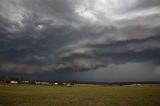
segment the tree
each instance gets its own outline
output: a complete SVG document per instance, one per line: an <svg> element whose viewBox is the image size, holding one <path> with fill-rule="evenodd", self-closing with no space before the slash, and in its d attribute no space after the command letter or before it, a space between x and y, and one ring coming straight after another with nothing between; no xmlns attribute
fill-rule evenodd
<svg viewBox="0 0 160 106"><path fill-rule="evenodd" d="M5 82L5 77L0 77L0 82Z"/></svg>
<svg viewBox="0 0 160 106"><path fill-rule="evenodd" d="M68 80L70 81L66 82L72 86L76 84L78 82L74 80Z"/></svg>
<svg viewBox="0 0 160 106"><path fill-rule="evenodd" d="M18 77L11 77L10 80L11 82L13 80L19 82L17 83L21 83L23 79L24 78Z"/></svg>

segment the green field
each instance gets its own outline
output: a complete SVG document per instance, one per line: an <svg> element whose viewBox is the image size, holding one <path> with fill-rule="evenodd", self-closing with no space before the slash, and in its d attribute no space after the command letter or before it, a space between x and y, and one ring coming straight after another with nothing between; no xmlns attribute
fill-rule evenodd
<svg viewBox="0 0 160 106"><path fill-rule="evenodd" d="M10 84L0 84L0 106L160 106L160 85L151 85L131 86L108 86L104 87L100 86L84 86L66 87L50 86L40 85L36 85Z"/></svg>

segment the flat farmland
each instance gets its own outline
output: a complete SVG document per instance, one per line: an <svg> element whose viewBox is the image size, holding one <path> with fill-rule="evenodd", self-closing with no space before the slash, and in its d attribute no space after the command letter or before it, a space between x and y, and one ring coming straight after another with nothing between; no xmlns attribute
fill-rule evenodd
<svg viewBox="0 0 160 106"><path fill-rule="evenodd" d="M150 85L130 86L95 86L97 85L87 86L87 85L70 87L60 86L53 86L39 85L19 84L0 84L0 106L160 106L160 85Z"/></svg>

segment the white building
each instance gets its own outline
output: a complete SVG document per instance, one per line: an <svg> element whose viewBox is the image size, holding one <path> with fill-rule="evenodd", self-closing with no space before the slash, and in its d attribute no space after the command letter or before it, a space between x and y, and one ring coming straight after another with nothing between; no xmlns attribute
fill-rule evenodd
<svg viewBox="0 0 160 106"><path fill-rule="evenodd" d="M19 83L17 82L19 81L10 81L10 83L15 84Z"/></svg>
<svg viewBox="0 0 160 106"><path fill-rule="evenodd" d="M58 83L54 83L54 85L58 85Z"/></svg>

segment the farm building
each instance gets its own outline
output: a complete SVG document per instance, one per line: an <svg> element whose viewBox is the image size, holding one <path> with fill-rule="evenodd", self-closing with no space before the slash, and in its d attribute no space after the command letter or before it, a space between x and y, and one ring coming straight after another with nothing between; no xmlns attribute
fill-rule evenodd
<svg viewBox="0 0 160 106"><path fill-rule="evenodd" d="M10 83L15 84L19 83L17 82L19 81L10 81Z"/></svg>

